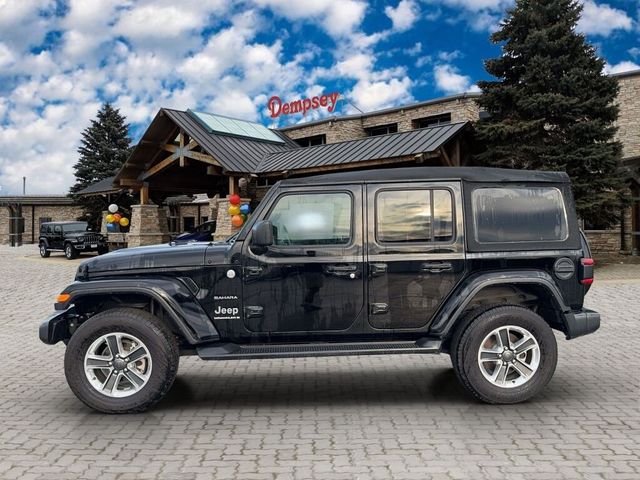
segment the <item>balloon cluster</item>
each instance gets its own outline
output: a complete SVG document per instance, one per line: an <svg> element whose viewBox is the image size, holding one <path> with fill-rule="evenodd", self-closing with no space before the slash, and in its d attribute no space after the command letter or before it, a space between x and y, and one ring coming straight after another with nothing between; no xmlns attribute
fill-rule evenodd
<svg viewBox="0 0 640 480"><path fill-rule="evenodd" d="M111 204L108 208L109 213L107 214L105 219L107 223L107 230L111 231L115 230L117 226L126 227L129 225L129 219L121 215L118 211L118 206L115 204Z"/></svg>
<svg viewBox="0 0 640 480"><path fill-rule="evenodd" d="M231 216L231 222L234 227L238 228L242 226L246 220L250 212L250 208L249 204L241 204L241 200L240 195L234 194L229 196L229 205L228 212Z"/></svg>

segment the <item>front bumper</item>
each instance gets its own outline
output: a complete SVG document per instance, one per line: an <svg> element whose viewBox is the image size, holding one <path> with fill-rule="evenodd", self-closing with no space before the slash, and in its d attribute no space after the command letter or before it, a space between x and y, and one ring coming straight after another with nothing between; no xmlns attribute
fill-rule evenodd
<svg viewBox="0 0 640 480"><path fill-rule="evenodd" d="M566 334L566 339L572 339L595 332L600 326L600 313L587 309L576 310L564 314L565 318Z"/></svg>
<svg viewBox="0 0 640 480"><path fill-rule="evenodd" d="M68 315L75 315L75 308L71 307L62 311L57 311L49 316L39 327L39 337L42 342L46 344L52 345L63 339L71 337L68 326Z"/></svg>

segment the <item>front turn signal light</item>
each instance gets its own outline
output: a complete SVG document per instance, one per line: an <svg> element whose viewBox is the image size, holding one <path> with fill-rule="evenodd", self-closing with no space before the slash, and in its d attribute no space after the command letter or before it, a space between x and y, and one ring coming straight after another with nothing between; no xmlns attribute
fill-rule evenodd
<svg viewBox="0 0 640 480"><path fill-rule="evenodd" d="M60 294L56 297L56 302L59 303L63 303L67 302L70 298L70 294L64 293Z"/></svg>

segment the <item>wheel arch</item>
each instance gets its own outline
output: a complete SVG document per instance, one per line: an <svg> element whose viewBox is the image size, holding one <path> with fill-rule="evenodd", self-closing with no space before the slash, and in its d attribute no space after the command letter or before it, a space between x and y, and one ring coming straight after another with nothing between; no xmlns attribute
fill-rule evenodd
<svg viewBox="0 0 640 480"><path fill-rule="evenodd" d="M450 297L437 314L430 326L430 334L443 338L445 347L462 321L468 321L475 310L479 313L491 308L507 305L516 305L525 307L536 312L553 328L566 333L567 329L563 313L570 310L550 275L541 271L500 272L480 274L471 277L462 283Z"/></svg>
<svg viewBox="0 0 640 480"><path fill-rule="evenodd" d="M164 279L126 280L110 280L86 282L76 282L63 291L71 296L64 304L56 304L56 309L70 312L64 316L68 326L67 333L69 339L79 324L96 314L113 308L130 307L148 311L159 318L189 345L219 339L218 332L198 301L184 284L176 279ZM51 339L52 343L66 338Z"/></svg>

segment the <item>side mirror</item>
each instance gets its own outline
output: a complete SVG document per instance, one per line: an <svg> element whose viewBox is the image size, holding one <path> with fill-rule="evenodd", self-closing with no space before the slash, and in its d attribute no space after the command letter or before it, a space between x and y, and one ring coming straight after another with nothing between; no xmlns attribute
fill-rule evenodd
<svg viewBox="0 0 640 480"><path fill-rule="evenodd" d="M263 220L257 222L252 229L251 246L254 247L265 250L274 243L273 229L271 221Z"/></svg>

